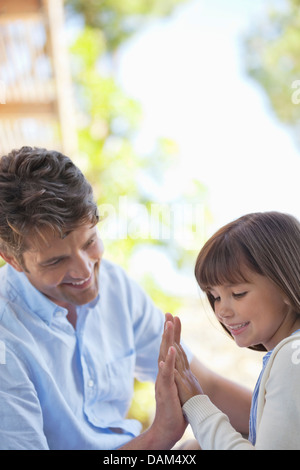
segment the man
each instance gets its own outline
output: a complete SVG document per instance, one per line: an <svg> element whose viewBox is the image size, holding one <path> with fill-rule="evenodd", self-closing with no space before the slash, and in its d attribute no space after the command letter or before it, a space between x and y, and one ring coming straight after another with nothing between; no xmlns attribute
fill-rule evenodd
<svg viewBox="0 0 300 470"><path fill-rule="evenodd" d="M120 268L103 259L103 246L97 231L98 214L91 187L80 171L71 160L58 152L36 148L25 147L11 152L0 160L0 253L6 264L0 271L0 449L150 449L171 448L184 430L185 426L175 387L170 383L170 397L157 397L157 412L152 426L140 436L140 423L125 418L132 397L134 377L144 380L155 380L157 373L157 358L164 359L175 335L179 341L180 332L169 314L161 350L160 343L164 325L164 317L147 296ZM218 379L193 358L192 369L201 381L203 390L213 393ZM173 420L177 422L181 419L181 427L174 426L174 435L165 436L164 423ZM168 399L178 404L176 416L168 414ZM249 404L248 394L243 405L243 418L237 417L244 424ZM230 406L235 403L230 383L227 395ZM169 380L160 373L157 380Z"/></svg>

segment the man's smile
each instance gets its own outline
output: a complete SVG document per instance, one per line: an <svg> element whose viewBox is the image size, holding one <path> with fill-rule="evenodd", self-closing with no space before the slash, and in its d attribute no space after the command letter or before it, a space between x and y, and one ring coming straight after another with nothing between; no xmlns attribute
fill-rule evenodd
<svg viewBox="0 0 300 470"><path fill-rule="evenodd" d="M83 289L87 287L92 279L92 274L90 274L89 277L80 281L75 281L63 282L62 285L65 285L73 287L79 289Z"/></svg>

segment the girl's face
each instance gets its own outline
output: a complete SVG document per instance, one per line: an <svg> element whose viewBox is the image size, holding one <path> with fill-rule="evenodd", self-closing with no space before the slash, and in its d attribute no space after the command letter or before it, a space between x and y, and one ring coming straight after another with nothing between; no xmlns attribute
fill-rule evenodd
<svg viewBox="0 0 300 470"><path fill-rule="evenodd" d="M267 350L271 350L283 339L288 336L300 326L300 317L291 308L288 300L278 287L266 277L247 270L244 277L249 281L236 284L227 284L210 287L209 292L214 300L214 311L219 321L230 331L238 346L243 347L249 347L262 343Z"/></svg>

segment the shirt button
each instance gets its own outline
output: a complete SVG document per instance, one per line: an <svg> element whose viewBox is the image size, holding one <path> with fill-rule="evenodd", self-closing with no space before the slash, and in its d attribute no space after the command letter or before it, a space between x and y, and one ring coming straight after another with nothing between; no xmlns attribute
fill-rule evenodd
<svg viewBox="0 0 300 470"><path fill-rule="evenodd" d="M94 386L94 382L91 378L88 382L88 387L92 388Z"/></svg>
<svg viewBox="0 0 300 470"><path fill-rule="evenodd" d="M63 312L59 310L59 312L58 310L55 314L55 317L58 317L56 318L61 317L63 316Z"/></svg>

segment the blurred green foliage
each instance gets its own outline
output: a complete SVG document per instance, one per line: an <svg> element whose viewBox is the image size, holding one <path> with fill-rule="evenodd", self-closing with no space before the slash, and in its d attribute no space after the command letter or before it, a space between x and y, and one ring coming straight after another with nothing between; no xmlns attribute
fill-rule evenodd
<svg viewBox="0 0 300 470"><path fill-rule="evenodd" d="M150 217L151 204L164 202L153 191L150 195L144 180L151 178L157 186L162 186L169 173L178 163L176 142L163 135L146 151L142 154L136 151L134 140L139 131L142 114L140 103L125 94L114 73L114 63L119 47L132 35L152 19L171 14L175 7L187 0L66 0L67 17L79 15L83 25L70 48L73 79L76 92L79 121L78 136L79 154L76 162L81 168L93 186L103 220L100 224L100 231L105 229L105 223L109 222L109 208L119 210L118 217L121 219L129 214L123 214L120 208L120 197L125 197L128 203L141 205ZM127 268L133 255L140 246L149 246L164 249L177 268L188 265L192 275L196 252L188 251L173 238L156 238L136 235L104 239L107 257ZM144 429L148 426L151 419L154 403L153 384L135 382L135 393L129 416L142 422ZM146 273L139 281L161 310L176 313L184 301L178 294L163 292L155 278L155 273ZM175 202L205 204L206 190L198 181L191 181L188 190L179 187ZM170 222L162 213L161 224L167 227ZM137 216L133 216L129 221L132 226L136 222ZM190 231L194 230L193 221L190 221Z"/></svg>
<svg viewBox="0 0 300 470"><path fill-rule="evenodd" d="M90 26L95 29L102 31L106 41L108 51L114 51L129 38L153 19L170 15L177 6L189 0L67 0L66 5L71 11L74 11L83 16L86 25Z"/></svg>
<svg viewBox="0 0 300 470"><path fill-rule="evenodd" d="M112 61L116 51L111 52L110 39L105 28L100 29L101 24L90 20L90 7L93 12L96 7L101 10L103 3L106 9L110 8L119 15L123 14L124 20L130 16L129 12L139 10L141 15L146 17L170 12L170 6L179 4L180 0L169 2L144 2L143 9L134 2L93 2L89 1L83 2L68 0L66 5L80 12L84 11L85 22L71 47L73 81L76 88L77 103L79 111L79 127L78 131L79 153L76 163L80 166L93 186L99 206L104 208L103 219L106 215L105 208L109 203L118 211L120 198L125 195L129 203L141 204L150 212L151 204L161 202L154 191L150 195L145 184L145 174L147 179L152 178L157 186L163 186L167 174L177 165L177 144L164 135L159 139L143 154L136 152L134 138L138 133L143 111L137 101L126 95L120 86L112 70L103 72L100 64ZM158 245L169 251L170 257L179 267L194 260L195 253L189 253L181 246L173 240L155 239L151 237L128 237L104 240L109 255L125 267L134 251L141 245ZM206 189L198 181L191 181L188 190L179 187L175 202L205 204L206 196ZM194 229L191 222L190 230Z"/></svg>
<svg viewBox="0 0 300 470"><path fill-rule="evenodd" d="M254 24L245 42L245 49L246 65L249 75L261 85L269 100L270 104L278 119L292 128L300 146L300 135L299 131L300 119L300 106L293 99L295 81L300 80L300 0L282 0L269 4L265 16L261 20Z"/></svg>
<svg viewBox="0 0 300 470"><path fill-rule="evenodd" d="M78 161L94 188L98 202L103 207L107 204L117 207L120 196L126 196L129 201L142 204L149 212L152 202L160 202L155 193L149 194L145 187L145 174L158 184L163 186L166 176L177 163L177 145L165 136L160 138L146 154L137 153L134 144L134 137L138 133L143 111L140 104L125 94L114 75L114 65L118 51L125 41L155 18L167 16L188 0L66 0L67 15L81 17L83 26L71 49L73 76L80 111L79 146L80 151ZM269 99L272 108L280 120L296 129L299 136L299 106L292 102L293 82L300 79L300 0L274 0L265 17L253 24L245 43L246 66L248 74L261 85ZM191 270L197 251L187 250L176 241L141 237L123 237L105 242L108 256L126 268L135 252L141 246L150 245L163 248L178 270L187 264ZM154 405L153 385L136 383L135 394L129 416L141 420L145 429L149 424ZM177 312L182 304L181 298L162 291L155 279L155 273L147 273L140 281L156 303L164 311ZM191 181L189 191L179 187L176 202L203 203L205 207L204 224L209 225L210 215L206 205L206 191L199 181ZM103 72L101 65L103 61L110 66ZM167 226L169 222L162 217L162 223ZM204 239L199 239L200 246ZM191 223L190 230L195 229Z"/></svg>

